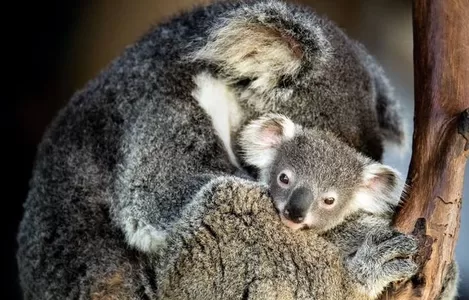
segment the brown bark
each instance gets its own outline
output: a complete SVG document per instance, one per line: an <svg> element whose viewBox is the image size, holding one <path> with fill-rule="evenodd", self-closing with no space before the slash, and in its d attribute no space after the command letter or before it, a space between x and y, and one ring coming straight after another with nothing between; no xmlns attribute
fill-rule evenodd
<svg viewBox="0 0 469 300"><path fill-rule="evenodd" d="M442 287L444 277L454 256L454 251L459 232L464 170L469 152L469 88L469 0L413 0L414 51L415 107L412 155L407 181L410 188L403 204L395 219L395 225L403 232L415 234L422 243L416 260L421 264L421 270L413 280L403 284L393 286L382 298L387 299L437 299Z"/></svg>

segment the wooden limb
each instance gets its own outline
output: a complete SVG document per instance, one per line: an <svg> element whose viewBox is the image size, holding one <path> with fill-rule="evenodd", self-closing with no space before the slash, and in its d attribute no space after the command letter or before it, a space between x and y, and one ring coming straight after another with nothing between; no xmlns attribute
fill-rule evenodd
<svg viewBox="0 0 469 300"><path fill-rule="evenodd" d="M422 265L419 273L412 281L391 287L383 297L385 299L419 299L432 300L437 298L442 288L443 281L450 264L454 258L454 251L459 232L464 172L469 149L469 2L465 0L413 0L414 57L415 99L414 132L411 161L407 181L410 188L404 203L395 219L395 225L403 232L416 234L422 244L416 259Z"/></svg>

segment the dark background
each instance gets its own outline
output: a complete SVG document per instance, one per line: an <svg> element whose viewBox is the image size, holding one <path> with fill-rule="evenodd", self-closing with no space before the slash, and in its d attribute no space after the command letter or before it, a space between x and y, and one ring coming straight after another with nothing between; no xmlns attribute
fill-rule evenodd
<svg viewBox="0 0 469 300"><path fill-rule="evenodd" d="M98 1L82 0L18 2L4 11L3 19L13 18L3 26L6 33L2 41L4 73L8 80L2 80L4 104L7 108L1 110L0 120L4 137L2 145L6 180L2 180L6 192L3 200L2 219L5 239L2 245L2 276L6 299L21 299L18 287L15 255L17 227L22 215L22 203L26 197L28 185L37 145L46 127L57 112L69 99L74 92L81 87L123 50L125 46L133 42L153 24L182 9L189 8L195 3L208 2L201 0L102 0ZM411 124L413 111L412 29L410 0L305 0L297 1L310 5L333 20L351 36L363 42L385 67L406 109L406 116ZM469 249L468 207L464 203L460 237L457 249L457 256L462 272L461 299L468 299L467 286L469 275L469 255L463 253ZM406 175L411 152L407 151L403 157L391 151L386 155L385 160ZM467 201L468 183L469 179L466 173L464 200Z"/></svg>

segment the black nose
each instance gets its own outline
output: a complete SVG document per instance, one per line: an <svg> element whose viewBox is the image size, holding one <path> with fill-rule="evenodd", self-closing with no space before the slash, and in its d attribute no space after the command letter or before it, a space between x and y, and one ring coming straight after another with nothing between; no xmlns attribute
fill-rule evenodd
<svg viewBox="0 0 469 300"><path fill-rule="evenodd" d="M295 189L290 197L288 202L284 210L284 216L289 220L295 223L299 223L303 222L309 209L312 200L312 196L311 192L306 188L300 187L302 188Z"/></svg>
<svg viewBox="0 0 469 300"><path fill-rule="evenodd" d="M304 217L302 214L295 210L291 211L289 209L285 209L284 212L284 216L289 220L295 223L299 223L303 222L304 218Z"/></svg>

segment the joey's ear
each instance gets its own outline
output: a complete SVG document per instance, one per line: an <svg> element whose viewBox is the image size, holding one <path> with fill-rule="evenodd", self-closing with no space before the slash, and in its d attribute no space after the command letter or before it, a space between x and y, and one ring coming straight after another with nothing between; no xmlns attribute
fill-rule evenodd
<svg viewBox="0 0 469 300"><path fill-rule="evenodd" d="M283 142L287 141L293 138L299 126L294 124L289 118L279 114L268 114L251 122L242 129L239 138L239 142L244 160L249 164L257 167L261 169L267 168L271 164L275 157L277 150Z"/></svg>
<svg viewBox="0 0 469 300"><path fill-rule="evenodd" d="M355 205L360 209L373 213L381 214L380 213L392 212L395 207L399 204L401 197L401 193L404 192L405 184L400 173L391 167L380 163L373 162L365 165L362 175L362 182L355 197Z"/></svg>
<svg viewBox="0 0 469 300"><path fill-rule="evenodd" d="M230 20L212 32L207 44L195 53L194 58L210 61L215 63L236 81L242 78L252 79L251 87L265 91L274 87L282 76L294 75L299 71L303 55L302 46L294 37L280 29L257 22L249 21L244 18Z"/></svg>

